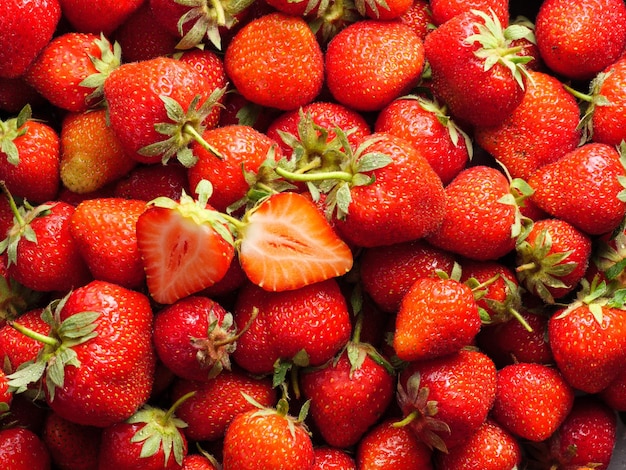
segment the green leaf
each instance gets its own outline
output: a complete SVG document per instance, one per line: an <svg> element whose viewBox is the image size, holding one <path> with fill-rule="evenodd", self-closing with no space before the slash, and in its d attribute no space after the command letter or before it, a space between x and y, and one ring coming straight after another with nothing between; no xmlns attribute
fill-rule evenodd
<svg viewBox="0 0 626 470"><path fill-rule="evenodd" d="M358 161L356 167L356 172L362 172L373 171L384 167L388 165L393 162L393 159L389 156L381 152L373 152L363 155Z"/></svg>
<svg viewBox="0 0 626 470"><path fill-rule="evenodd" d="M47 364L43 361L38 360L36 361L29 361L20 365L16 371L11 374L7 375L9 390L14 393L21 393L27 390L29 384L38 382L43 376Z"/></svg>

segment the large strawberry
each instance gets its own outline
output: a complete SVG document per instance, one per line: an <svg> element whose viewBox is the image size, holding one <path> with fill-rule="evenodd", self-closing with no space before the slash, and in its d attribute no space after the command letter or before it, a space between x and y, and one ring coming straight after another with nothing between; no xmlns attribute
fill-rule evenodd
<svg viewBox="0 0 626 470"><path fill-rule="evenodd" d="M109 34L116 30L135 11L141 6L143 0L95 0L87 4L79 0L59 0L64 16L76 31L98 34L102 33Z"/></svg>
<svg viewBox="0 0 626 470"><path fill-rule="evenodd" d="M153 315L148 298L139 292L129 290L114 284L96 280L73 291L62 299L53 301L44 311L44 319L52 328L49 336L36 336L44 345L36 359L26 364L9 376L11 387L18 392L24 391L28 385L42 377L47 401L50 407L63 418L79 424L105 427L128 418L149 398L152 387L155 364L155 356L151 340ZM28 335L33 333L21 325L18 320L11 325Z"/></svg>
<svg viewBox="0 0 626 470"><path fill-rule="evenodd" d="M424 42L426 58L432 70L432 89L435 95L447 105L451 114L462 121L475 125L488 126L500 124L520 103L524 94L525 69L523 64L531 58L518 54L519 50L511 46L511 41L529 35L530 29L522 27L505 28L494 12L488 13L477 10L470 10L451 18L427 36Z"/></svg>

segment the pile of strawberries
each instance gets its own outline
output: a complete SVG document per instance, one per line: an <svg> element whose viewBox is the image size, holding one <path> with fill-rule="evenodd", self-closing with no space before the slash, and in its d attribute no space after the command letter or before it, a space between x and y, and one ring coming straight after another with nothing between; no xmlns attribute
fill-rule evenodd
<svg viewBox="0 0 626 470"><path fill-rule="evenodd" d="M243 470L397 469L444 470L600 470L609 468L626 402L626 7L623 0L429 0L5 0L0 17L0 468L13 470L204 469Z"/></svg>

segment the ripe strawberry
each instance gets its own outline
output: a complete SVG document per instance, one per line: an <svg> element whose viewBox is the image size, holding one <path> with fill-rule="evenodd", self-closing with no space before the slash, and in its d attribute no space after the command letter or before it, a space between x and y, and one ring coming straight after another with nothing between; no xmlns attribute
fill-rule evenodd
<svg viewBox="0 0 626 470"><path fill-rule="evenodd" d="M436 97L446 104L452 116L473 125L492 126L501 123L520 103L524 94L525 69L523 64L531 59L517 54L517 50L511 47L511 41L526 36L531 32L528 28L519 27L504 29L508 22L501 22L493 10L490 14L477 10L470 10L453 17L428 34L424 42L426 59L430 65L432 73L432 89Z"/></svg>
<svg viewBox="0 0 626 470"><path fill-rule="evenodd" d="M88 33L69 32L56 37L45 47L32 64L25 76L28 83L53 105L67 111L76 112L82 112L97 105L102 98L102 85L106 77L112 70L120 65L121 59L121 50L118 44L113 47L104 36Z"/></svg>
<svg viewBox="0 0 626 470"><path fill-rule="evenodd" d="M461 349L460 351L435 359L411 362L400 374L397 399L404 418L395 425L406 426L423 442L429 447L445 452L465 442L484 423L493 404L496 393L496 369L492 360L481 352L470 349Z"/></svg>
<svg viewBox="0 0 626 470"><path fill-rule="evenodd" d="M598 395L602 400L605 403L613 409L619 412L623 412L626 411L626 374L622 368L610 384L598 393Z"/></svg>
<svg viewBox="0 0 626 470"><path fill-rule="evenodd" d="M453 0L430 0L430 6L432 13L433 23L438 26L444 23L453 17L469 11L473 9L486 12L493 11L497 16L499 20L502 24L507 24L509 20L509 0L473 0L469 1Z"/></svg>
<svg viewBox="0 0 626 470"><path fill-rule="evenodd" d="M327 469L342 470L356 470L357 468L355 461L351 454L343 450L325 446L314 448L315 458L314 465L311 470L323 470Z"/></svg>
<svg viewBox="0 0 626 470"><path fill-rule="evenodd" d="M16 114L28 104L36 108L43 107L45 103L45 99L33 88L27 83L23 75L16 78L6 78L0 77L0 111L11 114Z"/></svg>
<svg viewBox="0 0 626 470"><path fill-rule="evenodd" d="M149 291L154 300L163 304L171 304L180 299L212 285L224 277L234 257L234 241L223 216L206 203L208 197L204 190L200 190L201 196L196 200L184 194L179 203L166 197L153 200L146 211L138 217L136 229L138 248L145 271Z"/></svg>
<svg viewBox="0 0 626 470"><path fill-rule="evenodd" d="M61 17L61 8L58 0L40 0L24 2L19 0L7 2L0 21L0 77L7 78L15 78L23 75L34 59L52 38Z"/></svg>
<svg viewBox="0 0 626 470"><path fill-rule="evenodd" d="M442 181L445 186L463 169L471 158L473 151L470 137L446 114L446 108L435 101L413 95L397 99L381 110L377 117L374 128L376 132L386 132L404 138L415 146L429 162Z"/></svg>
<svg viewBox="0 0 626 470"><path fill-rule="evenodd" d="M15 371L22 365L30 361L34 361L42 347L41 343L31 338L26 337L21 333L9 324L5 323L0 328L0 357L3 358L3 364L4 370L8 373ZM45 336L50 334L50 326L41 317L44 308L33 308L20 315L19 320L19 324L35 332Z"/></svg>
<svg viewBox="0 0 626 470"><path fill-rule="evenodd" d="M224 369L230 370L230 355L236 347L237 326L233 321L232 315L216 302L206 297L193 295L181 299L157 313L155 317L153 340L158 357L167 368L179 377L200 381L205 381L217 375Z"/></svg>
<svg viewBox="0 0 626 470"><path fill-rule="evenodd" d="M193 396L184 401L177 410L177 414L187 425L183 430L186 437L192 441L219 441L224 435L231 422L238 414L256 409L254 405L244 398L244 394L252 398L263 406L271 407L277 403L277 394L270 378L261 378L253 377L237 368L231 371L224 371L214 378L200 382L183 379L175 379L171 391L173 400L177 400L191 392L196 392Z"/></svg>
<svg viewBox="0 0 626 470"><path fill-rule="evenodd" d="M416 280L421 277L436 277L439 270L451 276L455 260L451 254L427 244L424 239L363 249L359 256L359 267L360 279L364 290L384 312L398 312L402 299Z"/></svg>
<svg viewBox="0 0 626 470"><path fill-rule="evenodd" d="M148 399L152 386L155 363L155 356L151 342L153 314L147 296L111 283L96 280L74 290L61 300L55 300L44 310L43 318L51 327L50 336L37 339L45 343L35 361L9 375L11 388L20 393L30 384L43 377L46 400L51 409L62 417L77 424L105 427L128 418ZM33 334L17 321L11 325L27 335Z"/></svg>
<svg viewBox="0 0 626 470"><path fill-rule="evenodd" d="M76 31L98 34L102 32L106 35L110 34L118 27L142 4L142 0L125 0L121 1L107 0L95 0L87 4L79 0L59 0L64 16Z"/></svg>
<svg viewBox="0 0 626 470"><path fill-rule="evenodd" d="M506 366L498 371L496 396L491 414L495 421L516 436L535 442L543 441L552 435L566 418L572 407L574 399L574 391L564 379L558 369L545 365L520 362Z"/></svg>
<svg viewBox="0 0 626 470"><path fill-rule="evenodd" d="M406 93L418 83L424 64L424 46L422 40L406 25L398 21L362 20L349 25L338 33L328 44L325 56L326 84L334 99L347 107L360 111L378 111L398 97Z"/></svg>
<svg viewBox="0 0 626 470"><path fill-rule="evenodd" d="M258 468L259 462L269 468L279 468L293 470L312 470L314 463L314 450L310 435L303 423L305 408L297 419L288 414L288 405L285 399L280 400L276 409L262 407L237 414L227 429L224 439L223 450L223 470L245 470Z"/></svg>
<svg viewBox="0 0 626 470"><path fill-rule="evenodd" d="M449 450L448 453L437 453L435 459L437 470L497 470L518 468L522 462L522 448L517 439L490 418L488 418L469 438L466 442Z"/></svg>
<svg viewBox="0 0 626 470"><path fill-rule="evenodd" d="M404 14L399 17L399 21L409 26L423 41L428 33L433 29L432 26L433 25L432 14L430 7L430 2L427 0L415 0L409 8Z"/></svg>
<svg viewBox="0 0 626 470"><path fill-rule="evenodd" d="M400 470L410 468L418 468L422 470L430 470L434 468L431 461L433 452L407 427L397 427L393 419L385 419L368 431L358 443L356 453L357 468L361 469L374 468L384 468L390 470Z"/></svg>
<svg viewBox="0 0 626 470"><path fill-rule="evenodd" d="M24 198L33 203L41 203L52 200L56 197L60 182L59 170L60 160L60 144L59 137L54 129L49 125L32 118L31 108L27 105L16 117L0 122L2 133L0 137L0 174L8 189L14 196Z"/></svg>
<svg viewBox="0 0 626 470"><path fill-rule="evenodd" d="M138 247L136 228L140 215L146 210L146 202L138 200L130 200L118 198L97 198L84 200L76 208L70 219L70 232L78 244L79 252L89 268L94 278L118 284L124 287L135 288L141 286L145 279L145 275Z"/></svg>
<svg viewBox="0 0 626 470"><path fill-rule="evenodd" d="M580 396L575 399L572 409L557 431L549 439L550 454L554 460L558 462L559 468L591 468L604 470L609 466L616 442L617 426L617 419L614 411L595 397L591 396Z"/></svg>
<svg viewBox="0 0 626 470"><path fill-rule="evenodd" d="M481 326L481 320L473 292L469 287L452 278L422 277L415 281L403 298L396 319L393 340L393 347L398 358L404 361L413 361L431 359L451 354L472 343ZM442 311L446 312L445 316L440 315Z"/></svg>
<svg viewBox="0 0 626 470"><path fill-rule="evenodd" d="M218 462L214 459L202 454L187 454L183 460L182 470L219 470L220 468Z"/></svg>
<svg viewBox="0 0 626 470"><path fill-rule="evenodd" d="M99 190L121 178L137 165L137 161L127 156L118 140L106 122L106 110L98 109L87 112L69 114L63 119L60 137L60 177L64 187L75 193L84 194Z"/></svg>
<svg viewBox="0 0 626 470"><path fill-rule="evenodd" d="M117 180L113 189L113 196L128 199L138 199L148 202L159 197L167 197L174 200L179 200L184 192L188 194L190 193L189 185L187 177L187 170L183 165L171 162L167 165L139 165L135 167L128 172L121 178Z"/></svg>
<svg viewBox="0 0 626 470"><path fill-rule="evenodd" d="M283 110L292 110L312 102L320 92L324 79L324 61L323 54L314 34L302 17L296 17L277 12L253 19L240 29L232 39L225 52L224 63L227 75L237 90L245 97L254 103Z"/></svg>
<svg viewBox="0 0 626 470"><path fill-rule="evenodd" d="M497 169L482 165L465 168L445 189L446 199L446 212L442 223L436 231L426 237L427 241L437 247L474 260L496 260L515 249L516 238L520 230L519 210L513 194L511 184L505 175Z"/></svg>
<svg viewBox="0 0 626 470"><path fill-rule="evenodd" d="M9 391L9 385L7 375L4 371L0 369L0 420L4 418L6 413L9 411L10 407L13 397L13 393Z"/></svg>
<svg viewBox="0 0 626 470"><path fill-rule="evenodd" d="M371 426L377 422L392 402L394 389L394 377L392 368L373 347L355 338L338 356L324 367L302 372L300 376L300 388L305 399L310 401L310 416L316 428L326 444L339 448L347 448L357 444Z"/></svg>
<svg viewBox="0 0 626 470"><path fill-rule="evenodd" d="M537 45L543 61L554 72L570 79L585 80L593 77L620 57L626 45L626 6L619 0L581 1L574 6L563 0L550 0L542 2L537 14L535 27Z"/></svg>
<svg viewBox="0 0 626 470"><path fill-rule="evenodd" d="M552 216L563 220L590 235L604 234L617 228L626 213L626 205L620 198L620 192L624 189L620 180L626 176L626 172L620 158L620 152L610 145L596 143L587 143L573 150L554 162L539 168L527 181L534 191L530 198L531 202Z"/></svg>
<svg viewBox="0 0 626 470"><path fill-rule="evenodd" d="M333 278L291 290L279 292L270 292L250 282L240 288L233 311L234 321L239 327L250 323L250 327L239 337L236 348L231 357L239 366L254 374L272 374L279 360L287 366L292 363L298 366L321 366L334 357L346 344L350 336L352 326L347 304L337 282ZM251 318L258 311L256 319L251 323Z"/></svg>
<svg viewBox="0 0 626 470"><path fill-rule="evenodd" d="M51 465L49 452L40 437L32 431L21 427L13 427L0 430L0 467L13 470L50 470Z"/></svg>
<svg viewBox="0 0 626 470"><path fill-rule="evenodd" d="M527 179L541 166L555 161L578 146L581 136L579 127L580 111L575 99L557 78L546 73L529 70L525 92L521 102L503 122L494 126L488 127L479 123L474 131L474 136L478 144L506 167L512 177Z"/></svg>
<svg viewBox="0 0 626 470"><path fill-rule="evenodd" d="M626 354L622 346L625 340L626 330L626 318L619 301L615 302L608 298L611 294L604 283L597 285L594 281L590 286L585 282L584 287L578 294L578 298L565 307L560 309L550 318L548 326L548 336L555 361L564 378L572 387L590 393L597 393L609 385L617 376Z"/></svg>
<svg viewBox="0 0 626 470"><path fill-rule="evenodd" d="M255 284L269 291L292 290L346 274L352 267L353 259L349 246L341 240L313 202L305 196L291 192L273 194L251 210L247 211L241 223L237 228L237 238L239 259L242 267L248 278Z"/></svg>
<svg viewBox="0 0 626 470"><path fill-rule="evenodd" d="M41 436L50 454L52 462L60 470L92 470L97 468L102 428L77 424L63 418L56 413L48 411Z"/></svg>
<svg viewBox="0 0 626 470"><path fill-rule="evenodd" d="M195 161L188 146L206 127L205 119L211 115L212 109L223 92L213 87L209 80L190 64L170 57L159 57L154 59L131 63L125 63L111 72L104 82L104 96L107 103L111 127L129 156L145 163L167 162L170 158L175 156L186 166L192 165Z"/></svg>

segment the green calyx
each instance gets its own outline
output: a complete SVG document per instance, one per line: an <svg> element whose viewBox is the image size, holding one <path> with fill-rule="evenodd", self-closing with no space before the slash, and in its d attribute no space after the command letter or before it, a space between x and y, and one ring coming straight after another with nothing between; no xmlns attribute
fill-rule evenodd
<svg viewBox="0 0 626 470"><path fill-rule="evenodd" d="M27 132L27 128L25 125L32 117L32 108L27 104L22 108L17 117L9 119L5 121L0 121L0 152L5 155L9 163L16 166L19 164L19 150L13 141Z"/></svg>
<svg viewBox="0 0 626 470"><path fill-rule="evenodd" d="M51 327L50 335L43 335L27 328L15 321L8 322L11 326L26 336L40 342L44 345L38 354L35 360L24 363L14 372L8 376L9 390L15 393L25 392L30 384L37 383L44 376L50 402L54 400L56 388L64 388L65 370L66 366L80 367L81 364L73 348L94 338L98 335L97 329L100 312L88 311L78 313L60 321L60 314L70 294L63 298L54 300L43 310L41 318Z"/></svg>
<svg viewBox="0 0 626 470"><path fill-rule="evenodd" d="M121 46L116 42L112 45L102 33L100 37L94 41L100 52L100 57L94 56L89 57L97 72L87 77L80 82L79 85L93 90L86 98L87 103L92 107L102 104L104 100L104 82L111 72L121 65Z"/></svg>
<svg viewBox="0 0 626 470"><path fill-rule="evenodd" d="M529 77L524 65L532 60L532 57L517 54L522 50L522 46L511 46L513 41L525 38L535 43L534 33L529 27L522 24L510 24L505 30L495 13L490 9L490 14L477 10L470 10L483 21L476 22L475 27L479 32L469 36L465 39L465 43L471 45L478 42L481 46L474 53L478 58L484 61L484 70L487 71L497 64L501 64L510 70L513 77L521 88L524 89L523 77Z"/></svg>
<svg viewBox="0 0 626 470"><path fill-rule="evenodd" d="M574 310L582 306L587 306L595 321L602 326L604 315L603 308L614 308L622 310L626 310L626 289L618 282L614 281L608 282L601 280L600 276L596 275L590 283L587 279L583 278L580 283L581 287L577 294L576 299L567 306L556 318L558 319L566 317Z"/></svg>
<svg viewBox="0 0 626 470"><path fill-rule="evenodd" d="M313 19L309 21L309 25L314 33L319 37L321 45L327 45L330 40L340 31L346 26L355 22L364 17L359 12L354 0L336 0L332 1L326 0L309 0L304 14L307 15L317 6L317 13ZM361 9L365 3L360 0Z"/></svg>

